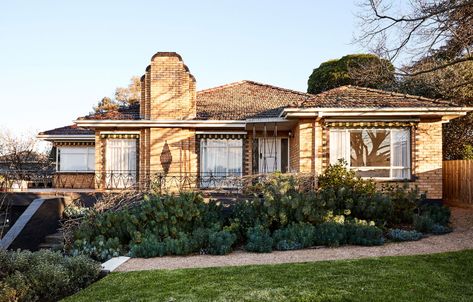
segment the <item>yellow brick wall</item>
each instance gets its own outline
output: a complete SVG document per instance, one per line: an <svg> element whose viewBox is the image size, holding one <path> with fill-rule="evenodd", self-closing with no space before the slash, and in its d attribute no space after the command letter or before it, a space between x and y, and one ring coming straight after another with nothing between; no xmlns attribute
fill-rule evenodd
<svg viewBox="0 0 473 302"><path fill-rule="evenodd" d="M423 193L426 190L428 198L437 199L442 199L442 123L438 121L421 121L415 131L415 146L413 150L413 166L415 175L417 178L415 182Z"/></svg>
<svg viewBox="0 0 473 302"><path fill-rule="evenodd" d="M175 128L150 128L150 161L149 166L151 171L154 172L163 171L163 166L161 162L162 155L165 156L165 150L169 149L172 160L170 161L169 174L174 174L183 175L197 172L197 158L195 140L195 130L191 129Z"/></svg>
<svg viewBox="0 0 473 302"><path fill-rule="evenodd" d="M412 128L411 137L411 164L413 177L413 181L409 183L409 187L417 186L422 193L426 192L429 199L438 199L442 198L442 124L439 120L434 121L422 120L416 128ZM314 120L300 120L298 124L292 129L293 135L290 142L290 163L292 172L314 172L320 174L328 165L330 152L328 142L329 140L328 129L324 128L322 123L317 122Z"/></svg>
<svg viewBox="0 0 473 302"><path fill-rule="evenodd" d="M150 117L152 120L157 119L190 119L196 117L196 103L195 80L182 61L180 57L176 56L165 56L157 55L152 58L149 72L150 82L150 87L149 91L150 95Z"/></svg>

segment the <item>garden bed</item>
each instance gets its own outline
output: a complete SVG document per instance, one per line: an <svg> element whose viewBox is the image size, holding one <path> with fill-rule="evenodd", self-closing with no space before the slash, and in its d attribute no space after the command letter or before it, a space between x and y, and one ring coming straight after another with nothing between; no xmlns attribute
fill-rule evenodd
<svg viewBox="0 0 473 302"><path fill-rule="evenodd" d="M205 255L158 257L145 259L141 258L132 258L118 268L117 271L133 271L142 270L165 269L198 268L209 267L232 266L263 264L293 263L332 260L368 258L372 257L428 254L473 249L473 209L452 208L452 224L454 228L454 232L440 236L430 236L418 241L395 243L388 243L382 246L367 247L359 246L345 246L334 248L321 247L291 251L275 251L269 254L251 253L240 250L224 256Z"/></svg>

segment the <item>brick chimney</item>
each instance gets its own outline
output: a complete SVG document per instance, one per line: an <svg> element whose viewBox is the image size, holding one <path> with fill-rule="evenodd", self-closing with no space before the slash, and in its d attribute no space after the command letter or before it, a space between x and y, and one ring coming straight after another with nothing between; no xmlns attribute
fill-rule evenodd
<svg viewBox="0 0 473 302"><path fill-rule="evenodd" d="M180 55L174 52L157 52L151 59L151 63L146 69L146 73L141 79L142 88L140 113L142 118L154 120L182 119L193 119L196 115L196 86L195 79L189 71L188 67L184 64Z"/></svg>

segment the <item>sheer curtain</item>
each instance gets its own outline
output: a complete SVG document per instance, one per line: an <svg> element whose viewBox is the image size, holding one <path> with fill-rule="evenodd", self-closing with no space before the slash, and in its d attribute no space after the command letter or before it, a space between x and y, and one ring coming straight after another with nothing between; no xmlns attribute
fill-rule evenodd
<svg viewBox="0 0 473 302"><path fill-rule="evenodd" d="M329 143L330 142L329 148L330 152L330 164L336 164L339 159L344 159L350 166L350 151L351 153L350 144L350 137L349 132L345 129L334 129L330 131Z"/></svg>
<svg viewBox="0 0 473 302"><path fill-rule="evenodd" d="M391 178L404 179L409 178L410 174L410 150L409 146L410 142L410 134L408 129L393 129L391 131L392 151L391 149L392 157L392 173Z"/></svg>
<svg viewBox="0 0 473 302"><path fill-rule="evenodd" d="M200 143L201 147L201 185L205 187L218 186L222 186L227 176L242 176L243 156L243 141L240 139L202 139Z"/></svg>
<svg viewBox="0 0 473 302"><path fill-rule="evenodd" d="M106 170L107 174L106 178L107 182L107 187L112 188L124 188L133 186L136 181L136 171L137 167L136 162L136 139L107 139L106 144Z"/></svg>

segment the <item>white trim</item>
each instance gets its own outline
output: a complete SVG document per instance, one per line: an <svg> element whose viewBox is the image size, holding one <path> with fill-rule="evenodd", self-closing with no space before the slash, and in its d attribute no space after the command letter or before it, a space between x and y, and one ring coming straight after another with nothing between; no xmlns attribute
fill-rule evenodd
<svg viewBox="0 0 473 302"><path fill-rule="evenodd" d="M184 128L243 128L246 126L246 122L241 120L207 120L203 121L199 120L75 120L74 123L86 127L117 127L126 128L149 127L173 128L177 127Z"/></svg>
<svg viewBox="0 0 473 302"><path fill-rule="evenodd" d="M62 140L66 141L77 140L95 140L95 135L44 135L40 134L36 136L38 139L49 140Z"/></svg>
<svg viewBox="0 0 473 302"><path fill-rule="evenodd" d="M196 131L196 134L224 134L222 135L231 134L247 134L247 131L226 131L228 132L222 131L215 131L210 130L206 131Z"/></svg>

